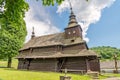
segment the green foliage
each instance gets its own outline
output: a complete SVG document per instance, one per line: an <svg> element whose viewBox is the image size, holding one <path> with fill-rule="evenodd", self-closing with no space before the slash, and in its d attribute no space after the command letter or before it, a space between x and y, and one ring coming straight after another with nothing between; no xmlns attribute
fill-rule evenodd
<svg viewBox="0 0 120 80"><path fill-rule="evenodd" d="M100 55L102 60L107 59L113 60L113 55L116 54L117 55L117 59L120 59L120 49L118 49L114 47L107 46L104 46L100 47L94 47L90 49L92 50L99 54Z"/></svg>
<svg viewBox="0 0 120 80"><path fill-rule="evenodd" d="M55 2L59 4L63 3L61 2L65 0L42 0L44 6L45 5L50 6L50 5L54 6Z"/></svg>
<svg viewBox="0 0 120 80"><path fill-rule="evenodd" d="M0 8L4 8L4 10L0 12L0 27L1 25L0 34L0 58L6 58L6 59L10 57L14 57L17 53L18 55L18 51L23 44L27 31L26 33L26 25L24 19L23 19L25 15L25 13L28 9L28 4L23 0L0 0Z"/></svg>
<svg viewBox="0 0 120 80"><path fill-rule="evenodd" d="M55 3L58 3L59 6L64 0L42 0L43 4L43 5L48 6L52 5L53 7ZM87 1L89 0L85 0Z"/></svg>

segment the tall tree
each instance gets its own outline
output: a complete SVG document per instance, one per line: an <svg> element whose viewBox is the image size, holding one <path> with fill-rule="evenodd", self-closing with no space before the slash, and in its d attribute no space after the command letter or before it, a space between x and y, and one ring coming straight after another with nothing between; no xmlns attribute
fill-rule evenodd
<svg viewBox="0 0 120 80"><path fill-rule="evenodd" d="M0 58L4 58L8 59L8 66L6 67L11 67L12 60L12 56L13 58L17 53L18 55L18 51L22 45L24 41L26 34L26 25L24 19L23 19L25 15L25 13L28 9L28 4L23 0L0 0L1 9L0 14L0 23L1 27L0 32Z"/></svg>

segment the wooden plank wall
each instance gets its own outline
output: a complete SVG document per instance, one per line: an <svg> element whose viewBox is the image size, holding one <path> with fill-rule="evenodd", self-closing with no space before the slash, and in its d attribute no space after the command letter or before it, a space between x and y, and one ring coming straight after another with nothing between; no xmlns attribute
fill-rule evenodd
<svg viewBox="0 0 120 80"><path fill-rule="evenodd" d="M22 59L18 59L19 63L18 61L18 69L23 69L24 64L24 60Z"/></svg>
<svg viewBox="0 0 120 80"><path fill-rule="evenodd" d="M78 50L87 49L85 44L84 43L80 43L82 44L73 45L65 47L63 47L63 50Z"/></svg>
<svg viewBox="0 0 120 80"><path fill-rule="evenodd" d="M57 71L57 61L54 59L35 59L31 61L30 65L29 70L33 70L46 71Z"/></svg>
<svg viewBox="0 0 120 80"><path fill-rule="evenodd" d="M66 28L65 31L65 38L68 38L66 39L76 37L81 37L82 40L82 31L80 30L80 26L75 26L77 27ZM75 34L74 32L75 30ZM70 33L70 34L69 35L69 33Z"/></svg>
<svg viewBox="0 0 120 80"><path fill-rule="evenodd" d="M100 64L98 59L95 59L90 61L89 60L90 68L92 71L99 71L100 73Z"/></svg>
<svg viewBox="0 0 120 80"><path fill-rule="evenodd" d="M79 58L81 57L76 58L78 57L74 58L67 58L66 65L65 63L64 68L75 70L86 70L86 62L84 57Z"/></svg>

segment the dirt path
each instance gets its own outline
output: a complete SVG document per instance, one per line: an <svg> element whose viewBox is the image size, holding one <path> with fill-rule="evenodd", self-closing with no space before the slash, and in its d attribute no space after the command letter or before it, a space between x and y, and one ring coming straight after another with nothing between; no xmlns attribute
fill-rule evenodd
<svg viewBox="0 0 120 80"><path fill-rule="evenodd" d="M120 80L120 78L116 77L110 77L112 78L100 79L92 79L95 80Z"/></svg>
<svg viewBox="0 0 120 80"><path fill-rule="evenodd" d="M120 80L120 78L115 77L111 77L113 78L101 79L104 80Z"/></svg>

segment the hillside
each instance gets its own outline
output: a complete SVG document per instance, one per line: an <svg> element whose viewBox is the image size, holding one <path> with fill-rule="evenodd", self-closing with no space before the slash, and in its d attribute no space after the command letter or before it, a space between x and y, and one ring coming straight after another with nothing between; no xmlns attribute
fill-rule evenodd
<svg viewBox="0 0 120 80"><path fill-rule="evenodd" d="M117 59L119 59L120 61L120 49L114 48L116 47L104 46L99 47L101 46L97 47L89 48L99 54L101 58L101 60L113 60L114 59L113 56L115 53L117 55Z"/></svg>

